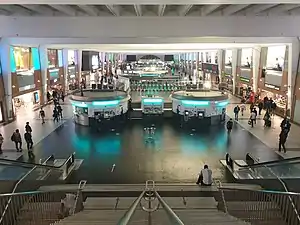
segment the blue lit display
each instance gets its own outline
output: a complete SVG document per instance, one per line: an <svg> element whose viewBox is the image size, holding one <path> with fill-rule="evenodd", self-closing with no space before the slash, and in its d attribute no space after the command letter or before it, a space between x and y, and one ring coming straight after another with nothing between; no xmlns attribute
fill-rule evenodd
<svg viewBox="0 0 300 225"><path fill-rule="evenodd" d="M163 101L163 99L155 98L151 98L153 99L150 98L148 99L143 99L143 103L146 104L161 104Z"/></svg>
<svg viewBox="0 0 300 225"><path fill-rule="evenodd" d="M75 106L84 108L88 106L87 105L85 102L72 102L72 105Z"/></svg>
<svg viewBox="0 0 300 225"><path fill-rule="evenodd" d="M92 105L95 106L112 106L117 105L119 104L119 100L112 100L110 101L96 101L92 102Z"/></svg>
<svg viewBox="0 0 300 225"><path fill-rule="evenodd" d="M62 50L58 50L58 65L59 67L63 67L63 54Z"/></svg>
<svg viewBox="0 0 300 225"><path fill-rule="evenodd" d="M33 64L34 70L39 70L41 69L40 64L40 59L39 52L38 48L31 48L31 55Z"/></svg>
<svg viewBox="0 0 300 225"><path fill-rule="evenodd" d="M187 105L202 106L207 106L209 105L209 101L200 101L186 100L182 100L182 104Z"/></svg>
<svg viewBox="0 0 300 225"><path fill-rule="evenodd" d="M217 107L218 106L222 107L227 105L228 103L226 100L225 102L221 102L217 103Z"/></svg>
<svg viewBox="0 0 300 225"><path fill-rule="evenodd" d="M16 72L16 65L14 51L14 47L12 46L10 46L10 62L11 72L14 72L12 73Z"/></svg>

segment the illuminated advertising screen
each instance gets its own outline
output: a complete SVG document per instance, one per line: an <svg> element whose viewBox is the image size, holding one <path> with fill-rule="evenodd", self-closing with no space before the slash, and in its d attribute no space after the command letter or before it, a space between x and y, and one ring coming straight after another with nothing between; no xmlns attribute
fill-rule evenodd
<svg viewBox="0 0 300 225"><path fill-rule="evenodd" d="M248 68L252 67L252 48L245 48L247 49L242 49L241 62L241 67Z"/></svg>
<svg viewBox="0 0 300 225"><path fill-rule="evenodd" d="M226 50L225 53L225 65L228 66L232 66L232 50Z"/></svg>
<svg viewBox="0 0 300 225"><path fill-rule="evenodd" d="M48 60L48 68L56 68L58 64L58 59L57 50L55 49L49 49L47 50Z"/></svg>
<svg viewBox="0 0 300 225"><path fill-rule="evenodd" d="M73 50L68 50L68 65L75 65L75 51Z"/></svg>
<svg viewBox="0 0 300 225"><path fill-rule="evenodd" d="M282 46L272 46L268 47L267 61L266 65L266 69L269 70L282 71L283 69L285 56L286 46L284 45Z"/></svg>

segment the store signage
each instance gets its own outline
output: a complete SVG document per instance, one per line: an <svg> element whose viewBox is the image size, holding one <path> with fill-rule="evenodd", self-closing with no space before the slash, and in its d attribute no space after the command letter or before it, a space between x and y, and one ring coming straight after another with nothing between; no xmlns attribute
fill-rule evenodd
<svg viewBox="0 0 300 225"><path fill-rule="evenodd" d="M216 74L219 74L218 65L214 64L204 63L202 65L202 70L205 72Z"/></svg>
<svg viewBox="0 0 300 225"><path fill-rule="evenodd" d="M225 66L225 72L224 70L225 74L233 75L232 74L232 67L230 66Z"/></svg>
<svg viewBox="0 0 300 225"><path fill-rule="evenodd" d="M265 87L272 89L274 89L279 91L280 89L280 87L273 85L265 83Z"/></svg>
<svg viewBox="0 0 300 225"><path fill-rule="evenodd" d="M242 77L240 77L240 81L248 83L250 82L250 79Z"/></svg>

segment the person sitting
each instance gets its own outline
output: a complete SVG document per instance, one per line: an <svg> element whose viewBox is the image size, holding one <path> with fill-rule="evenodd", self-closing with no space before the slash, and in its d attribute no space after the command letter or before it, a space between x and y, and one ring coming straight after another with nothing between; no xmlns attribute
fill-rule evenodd
<svg viewBox="0 0 300 225"><path fill-rule="evenodd" d="M211 186L213 181L212 180L212 170L208 168L208 165L204 165L204 169L202 169L199 175L198 179L196 183L197 184L199 185L201 183L202 186Z"/></svg>
<svg viewBox="0 0 300 225"><path fill-rule="evenodd" d="M63 199L61 199L61 203L60 214L62 218L69 216L72 212L71 210L75 207L76 200L76 196L73 194L65 194Z"/></svg>

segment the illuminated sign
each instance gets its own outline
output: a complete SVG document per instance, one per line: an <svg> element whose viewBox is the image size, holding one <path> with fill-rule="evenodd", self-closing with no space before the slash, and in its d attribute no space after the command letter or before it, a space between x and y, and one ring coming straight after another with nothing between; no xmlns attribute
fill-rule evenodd
<svg viewBox="0 0 300 225"><path fill-rule="evenodd" d="M279 91L280 89L280 87L273 85L265 83L265 87L272 89L274 89Z"/></svg>
<svg viewBox="0 0 300 225"><path fill-rule="evenodd" d="M244 82L249 83L250 81L248 78L240 77L240 81Z"/></svg>
<svg viewBox="0 0 300 225"><path fill-rule="evenodd" d="M186 100L182 100L182 104L187 105L202 106L207 106L209 105L209 101L200 101Z"/></svg>

